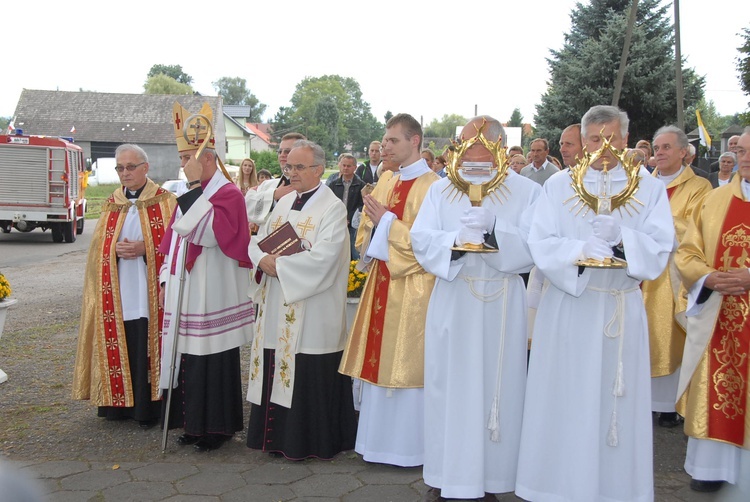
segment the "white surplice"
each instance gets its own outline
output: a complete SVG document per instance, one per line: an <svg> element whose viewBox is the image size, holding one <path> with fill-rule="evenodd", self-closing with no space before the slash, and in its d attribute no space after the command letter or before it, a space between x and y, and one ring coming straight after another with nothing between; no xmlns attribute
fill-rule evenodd
<svg viewBox="0 0 750 502"><path fill-rule="evenodd" d="M178 207L173 225L174 233L167 256L160 272L160 282L165 284L165 301L162 342L160 389L170 388L169 379L172 349L177 329L177 312L181 310L177 353L172 388L177 387L181 354L204 355L215 354L245 345L252 339L252 325L254 321L253 301L247 297L250 269L240 267L238 261L227 256L218 245L217 236L214 227L214 212L211 199L221 188L230 183L218 169L201 195L184 215ZM183 288L182 309L178 307L181 267L187 241L202 248L190 271L185 273L185 282Z"/></svg>
<svg viewBox="0 0 750 502"><path fill-rule="evenodd" d="M428 308L425 335L425 453L423 477L426 484L440 489L444 498L478 498L488 494L514 491L526 375L527 334L526 321L526 295L523 279L517 274L530 271L532 260L526 241L531 220L533 203L541 193L541 185L510 171L504 183L506 191L497 191L502 202L486 196L481 205L496 216L494 231L499 253L467 253L455 260L451 260L451 249L462 226L460 219L471 204L467 195L454 201L449 178L442 179L431 186L411 230L414 254L422 267L437 277Z"/></svg>
<svg viewBox="0 0 750 502"><path fill-rule="evenodd" d="M298 193L293 192L281 198L255 239L250 242L249 255L254 264L267 255L258 246L258 242L284 222L289 221L299 236L310 244L310 249L293 255L278 257L276 262L277 278L263 274L259 284L255 279L251 283L250 295L258 301L259 309L255 337L252 344L250 376L247 400L260 406L263 383L263 349L276 349L276 372L271 397L271 401L287 408L291 406L294 384L294 355L300 353L317 355L343 351L346 335L345 305L349 266L349 236L346 223L346 208L327 186L320 184L317 190L306 203L302 211L292 209Z"/></svg>
<svg viewBox="0 0 750 502"><path fill-rule="evenodd" d="M518 497L536 501L650 501L654 498L649 345L646 315L639 282L657 278L665 267L674 242L674 225L664 184L648 176L641 176L635 209L615 211L613 215L621 224L622 242L628 265L626 269L608 270L587 268L580 273L576 262L581 256L585 241L592 233L592 211L585 216L569 210L576 199L567 170L550 177L537 205L529 237L529 246L536 265L550 282L540 302L536 318L528 377L516 490ZM612 170L612 193L619 193L626 184L625 172L618 166ZM583 180L588 191L595 194L598 174L591 168Z"/></svg>
<svg viewBox="0 0 750 502"><path fill-rule="evenodd" d="M248 190L245 195L245 202L247 211L248 221L257 225L261 225L265 222L273 207L274 203L273 197L275 190L279 187L281 180L276 178L272 178L263 182L256 187Z"/></svg>

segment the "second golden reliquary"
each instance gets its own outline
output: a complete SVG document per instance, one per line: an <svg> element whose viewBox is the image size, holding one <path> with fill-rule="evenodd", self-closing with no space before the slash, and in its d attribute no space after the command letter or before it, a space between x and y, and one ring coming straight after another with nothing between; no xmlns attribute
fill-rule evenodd
<svg viewBox="0 0 750 502"><path fill-rule="evenodd" d="M576 194L563 202L563 206L573 201L570 211L584 216L591 210L598 215L611 215L616 209L621 215L623 210L630 215L638 212L638 206L644 206L635 196L639 188L641 163L631 155L628 149L618 150L610 144L611 138L604 138L602 147L592 153L588 152L584 146L582 157L576 166L570 168L571 186ZM628 266L625 260L614 257L600 261L590 258L578 261L577 265L585 267L619 269ZM612 193L611 182L612 174L610 168L620 163L626 175L626 186L617 193ZM592 164L601 159L603 167L598 173L595 193L589 192L584 183L585 176ZM608 153L613 157L615 162L607 155Z"/></svg>
<svg viewBox="0 0 750 502"><path fill-rule="evenodd" d="M448 154L446 169L446 176L453 183L444 190L450 190L448 197L452 196L451 202L456 199L460 200L464 195L468 195L472 207L480 207L485 197L492 197L502 204L503 198L507 198L511 191L503 184L507 175L509 164L506 153L506 149L502 145L502 137L496 142L489 141L482 132L487 123L483 123L477 130L477 135L461 142L453 142L452 147ZM463 157L470 147L477 143L483 145L490 153L493 161L485 162L463 162ZM499 251L482 243L466 243L460 246L455 246L451 250L479 253L493 253Z"/></svg>

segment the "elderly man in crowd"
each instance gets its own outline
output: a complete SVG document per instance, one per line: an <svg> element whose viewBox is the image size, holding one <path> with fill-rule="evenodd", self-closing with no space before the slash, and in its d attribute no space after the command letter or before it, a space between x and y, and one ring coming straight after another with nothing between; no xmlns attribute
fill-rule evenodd
<svg viewBox="0 0 750 502"><path fill-rule="evenodd" d="M121 184L107 200L92 238L87 263L73 387L73 399L89 399L99 407L97 414L110 420L130 418L138 421L143 429L152 426L160 417L161 407L158 385L160 372L158 355L160 348L160 332L163 313L158 301L158 273L165 257L157 249L176 204L175 197L148 178L149 164L146 152L137 145L123 144L115 150L116 168Z"/></svg>
<svg viewBox="0 0 750 502"><path fill-rule="evenodd" d="M321 146L301 139L294 144L283 169L295 191L280 200L248 250L260 270L252 282L251 295L258 299L259 309L255 335L251 348L248 400L252 403L247 440L248 447L297 460L312 457L328 459L340 452L354 448L356 425L350 379L338 373L346 336L345 307L349 266L349 233L346 228L347 211L344 205L321 180L325 167L325 156ZM304 250L285 256L267 253L261 249L261 240L285 223L289 223L305 243Z"/></svg>
<svg viewBox="0 0 750 502"><path fill-rule="evenodd" d="M179 103L175 103L173 112L175 133L180 160L187 178L188 191L177 199L178 207L159 248L167 257L160 273L161 293L165 307L160 388L173 391L169 419L170 427L182 427L185 431L176 441L182 446L193 445L196 451L203 452L218 448L244 427L239 347L251 341L254 318L253 301L247 297L251 264L247 252L250 236L243 196L238 187L219 170L217 153L212 147L215 139L203 130L196 141L186 141L182 131L189 114ZM200 113L212 120L213 112L205 103ZM173 379L169 380L173 352L177 356ZM202 142L208 142L208 146L196 160L198 149Z"/></svg>
<svg viewBox="0 0 750 502"><path fill-rule="evenodd" d="M669 265L657 279L641 283L648 318L651 367L651 391L652 411L659 413L658 424L663 427L673 427L680 424L681 420L675 411L678 378L685 338L683 292L681 288L681 279L675 267ZM698 207L707 193L712 189L707 180L697 176L684 160L688 150L688 138L684 131L674 126L665 126L656 131L653 141L653 149L656 160L655 177L665 184L674 222L676 240L673 252L682 240L694 209ZM682 326L677 320L683 319ZM673 257L671 253L670 265Z"/></svg>
<svg viewBox="0 0 750 502"><path fill-rule="evenodd" d="M431 186L411 230L414 254L423 269L437 276L428 307L425 334L425 445L424 482L435 489L433 494L448 498L475 498L514 490L525 385L527 333L525 317L511 314L526 310L525 287L519 273L530 271L533 262L526 242L534 202L541 192L541 186L510 170L494 196L485 197L480 207L473 207L467 195L455 197L450 179L443 179ZM505 132L499 121L487 116L473 118L464 128L460 137L465 141L481 135L501 148ZM496 157L478 141L468 149L460 160L470 162L485 162L497 168ZM501 252L487 254L452 251L453 246L466 243L490 245ZM475 178L475 183L488 182L490 178Z"/></svg>
<svg viewBox="0 0 750 502"><path fill-rule="evenodd" d="M674 228L664 185L642 171L627 173L612 152L606 149L600 157L595 158L580 182L572 182L572 173L563 171L548 180L535 210L528 242L535 264L550 283L539 303L534 330L524 410L516 494L527 500L581 501L586 500L632 501L653 499L652 432L649 353L646 315L640 288L641 281L655 279L663 271L674 242ZM607 139L618 152L627 146L628 114L612 106L594 106L581 118L583 142L588 152L598 151ZM637 202L626 210L596 215L589 211L570 210L573 205L586 204L585 193L598 193L606 164L612 196L638 180ZM627 261L623 268L581 267L578 260L609 260L616 254Z"/></svg>
<svg viewBox="0 0 750 502"><path fill-rule="evenodd" d="M368 153L369 159L359 166L356 171L355 174L366 183L373 184L377 183L379 178L378 170L381 160L381 142L377 141L372 141L369 146Z"/></svg>
<svg viewBox="0 0 750 502"><path fill-rule="evenodd" d="M687 334L678 390L678 409L685 418L685 434L689 436L684 470L692 477L691 488L697 491L708 492L719 490L725 481L734 484L748 471L742 471L741 465L750 461L750 428L748 398L750 383L750 316L748 312L750 281L748 257L750 246L747 230L750 226L750 128L746 128L737 144L738 174L730 183L712 191L695 211L685 236L677 252L675 262L689 291Z"/></svg>
<svg viewBox="0 0 750 502"><path fill-rule="evenodd" d="M570 167L575 166L582 155L581 128L580 124L572 124L564 129L560 136L559 145L564 167Z"/></svg>

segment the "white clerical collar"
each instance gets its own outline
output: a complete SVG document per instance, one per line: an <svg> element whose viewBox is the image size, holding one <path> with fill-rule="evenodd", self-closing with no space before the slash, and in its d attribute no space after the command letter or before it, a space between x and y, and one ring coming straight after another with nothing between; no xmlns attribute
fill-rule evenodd
<svg viewBox="0 0 750 502"><path fill-rule="evenodd" d="M405 167L402 165L399 169L400 176L402 181L408 181L416 178L430 171L431 170L424 159L420 158L419 160Z"/></svg>
<svg viewBox="0 0 750 502"><path fill-rule="evenodd" d="M665 186L672 182L675 179L685 170L685 166L683 164L680 169L675 173L671 175L664 176L659 173L657 173L657 178L662 181L665 185Z"/></svg>
<svg viewBox="0 0 750 502"><path fill-rule="evenodd" d="M750 201L750 184L747 180L743 179L741 182L741 186L745 202L746 201Z"/></svg>

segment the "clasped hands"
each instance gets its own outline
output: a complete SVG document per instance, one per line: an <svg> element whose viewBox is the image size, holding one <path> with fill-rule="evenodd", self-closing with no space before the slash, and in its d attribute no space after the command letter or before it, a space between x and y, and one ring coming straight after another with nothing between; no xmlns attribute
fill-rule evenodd
<svg viewBox="0 0 750 502"><path fill-rule="evenodd" d="M455 242L458 246L465 244L480 244L484 243L484 235L493 232L495 221L495 216L486 208L480 206L478 207L470 207L464 211L464 215L459 220L463 225L459 231Z"/></svg>
<svg viewBox="0 0 750 502"><path fill-rule="evenodd" d="M750 271L744 267L739 269L733 269L726 271L716 271L709 274L704 283L705 287L718 292L723 295L742 295L750 289Z"/></svg>
<svg viewBox="0 0 750 502"><path fill-rule="evenodd" d="M602 261L608 258L612 258L614 253L612 247L620 244L622 240L621 228L619 222L615 218L610 215L597 215L591 221L593 233L587 240L582 249L582 253L584 258Z"/></svg>
<svg viewBox="0 0 750 502"><path fill-rule="evenodd" d="M126 237L124 240L116 243L115 248L116 257L124 259L134 259L138 257L146 255L145 245L144 241L129 241Z"/></svg>

